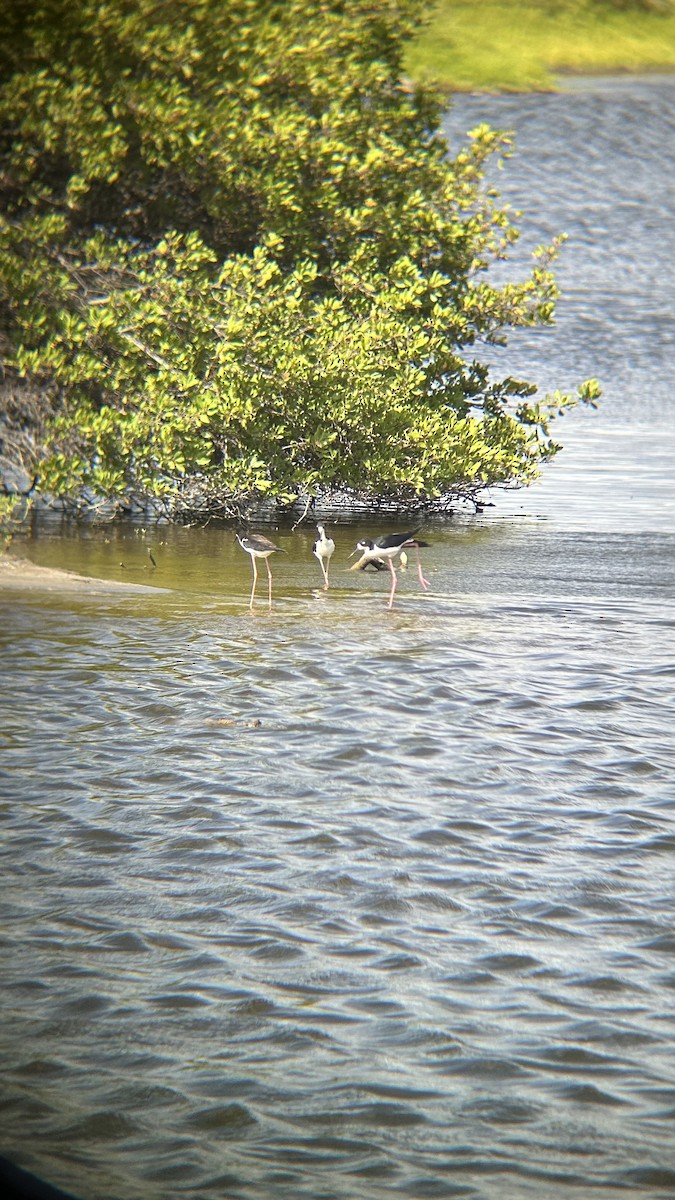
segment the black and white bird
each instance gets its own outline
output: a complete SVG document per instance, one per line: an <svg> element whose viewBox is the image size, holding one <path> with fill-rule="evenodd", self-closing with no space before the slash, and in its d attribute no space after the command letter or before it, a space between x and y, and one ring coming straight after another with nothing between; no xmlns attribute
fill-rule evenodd
<svg viewBox="0 0 675 1200"><path fill-rule="evenodd" d="M360 562L350 569L359 569L364 571L370 567L376 572L387 570L387 563L381 558L374 559L360 560ZM403 558L407 561L407 557L403 551L401 558L401 564L403 567Z"/></svg>
<svg viewBox="0 0 675 1200"><path fill-rule="evenodd" d="M379 560L388 562L392 580L392 584L387 608L391 610L397 583L397 576L393 561L397 555L403 559L406 549L415 549L417 560L418 576L421 587L425 590L431 586L423 576L419 554L419 548L426 547L430 544L416 537L417 529L401 534L383 535L375 540L363 539L358 542L352 555L360 552L361 557L357 563L353 565L352 570L364 569L367 564Z"/></svg>
<svg viewBox="0 0 675 1200"><path fill-rule="evenodd" d="M324 590L327 590L329 586L329 571L330 561L335 549L335 544L333 539L326 536L325 529L322 524L317 524L317 529L320 537L313 543L313 553L317 559L320 565L324 579Z"/></svg>
<svg viewBox="0 0 675 1200"><path fill-rule="evenodd" d="M237 533L236 538L242 548L250 555L253 572L253 581L249 605L252 609L258 575L256 559L260 558L264 559L266 564L268 577L268 595L270 607L272 602L272 575L268 560L273 553L285 551L263 535L257 534L248 535Z"/></svg>

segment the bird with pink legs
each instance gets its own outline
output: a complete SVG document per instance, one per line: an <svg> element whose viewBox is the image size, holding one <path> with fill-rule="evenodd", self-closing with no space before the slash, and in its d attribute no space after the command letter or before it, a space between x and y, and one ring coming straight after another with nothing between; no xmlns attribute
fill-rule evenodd
<svg viewBox="0 0 675 1200"><path fill-rule="evenodd" d="M327 536L324 525L319 523L317 526L319 537L314 541L312 549L314 555L317 559L321 568L324 580L324 590L328 590L329 586L329 574L330 560L335 550L335 543L332 537Z"/></svg>
<svg viewBox="0 0 675 1200"><path fill-rule="evenodd" d="M268 560L273 553L284 553L286 552L262 534L243 534L237 533L236 538L242 548L250 555L253 572L253 580L249 608L253 610L253 605L258 575L256 559L260 558L264 559L267 568L268 582L268 598L270 609L272 604L272 575Z"/></svg>
<svg viewBox="0 0 675 1200"><path fill-rule="evenodd" d="M397 576L393 561L397 556L402 557L407 549L414 549L416 554L418 575L421 588L426 591L430 586L429 581L423 576L419 552L420 548L427 547L429 543L418 538L416 529L402 534L399 533L381 536L375 540L363 539L358 542L351 556L360 552L361 557L350 569L355 570L363 569L369 562L386 561L390 570L392 582L387 608L392 608L397 585Z"/></svg>

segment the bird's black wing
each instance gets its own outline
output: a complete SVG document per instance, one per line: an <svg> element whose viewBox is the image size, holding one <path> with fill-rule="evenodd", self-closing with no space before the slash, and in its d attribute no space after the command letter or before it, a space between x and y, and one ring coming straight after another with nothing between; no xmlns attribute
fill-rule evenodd
<svg viewBox="0 0 675 1200"><path fill-rule="evenodd" d="M415 537L417 530L413 530L402 534L397 534L385 535L377 539L374 546L383 549L391 549L394 547L402 546L411 539Z"/></svg>

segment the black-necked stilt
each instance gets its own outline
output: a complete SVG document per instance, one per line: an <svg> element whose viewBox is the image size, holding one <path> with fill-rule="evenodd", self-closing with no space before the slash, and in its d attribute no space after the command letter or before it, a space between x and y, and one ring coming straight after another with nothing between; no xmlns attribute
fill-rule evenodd
<svg viewBox="0 0 675 1200"><path fill-rule="evenodd" d="M403 555L406 549L414 548L416 552L419 583L425 591L430 585L422 573L419 551L420 547L425 547L430 544L417 538L416 531L410 531L403 534L383 535L375 540L363 539L358 542L352 554L361 553L361 558L351 569L363 569L368 563L378 560L383 560L388 563L392 579L392 584L387 608L391 610L397 583L397 577L393 562L394 558L398 555Z"/></svg>
<svg viewBox="0 0 675 1200"><path fill-rule="evenodd" d="M330 561L335 549L335 544L332 538L326 538L325 529L322 524L317 524L317 529L320 535L313 545L313 553L319 562L324 578L324 590L327 590L329 586L329 579L328 574Z"/></svg>
<svg viewBox="0 0 675 1200"><path fill-rule="evenodd" d="M361 560L350 569L359 569L363 571L370 567L377 572L384 570L387 570L387 563L381 558L376 558L378 559ZM402 565L403 565L402 561L405 556L403 552L401 560Z"/></svg>
<svg viewBox="0 0 675 1200"><path fill-rule="evenodd" d="M241 535L237 532L236 537L241 547L250 555L253 569L253 582L249 607L253 608L253 603L258 576L256 558L263 558L266 564L268 577L268 594L270 607L272 600L272 575L268 560L271 555L276 552L286 552L265 537L259 534Z"/></svg>
<svg viewBox="0 0 675 1200"><path fill-rule="evenodd" d="M388 563L384 558L368 559L364 560L363 557L352 569L359 569L364 572L368 567L372 567L374 571L379 572L383 570L387 571ZM408 559L406 552L402 550L399 557L399 565L401 570L406 570Z"/></svg>

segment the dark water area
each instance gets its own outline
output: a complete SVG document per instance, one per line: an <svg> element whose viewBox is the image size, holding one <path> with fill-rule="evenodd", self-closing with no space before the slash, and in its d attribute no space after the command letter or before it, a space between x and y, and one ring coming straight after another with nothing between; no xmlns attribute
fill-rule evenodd
<svg viewBox="0 0 675 1200"><path fill-rule="evenodd" d="M517 130L518 153L498 178L536 242L564 228L571 235L558 272L565 295L554 331L526 333L495 355L495 368L563 387L595 373L606 387L602 408L565 417L559 434L567 448L536 489L493 496L495 507L425 526L428 593L422 593L412 560L387 613L388 577L350 572L348 555L365 525L336 526L331 590L324 592L308 529L278 528L271 611L263 587L249 611L250 563L226 528L38 526L13 548L36 563L153 588L140 593L0 592L2 670L0 1152L84 1200L383 1200L390 1197L537 1200L675 1196L675 508L673 502L672 227L674 81L604 83L556 96L461 98L447 119L456 136L482 119Z"/></svg>

